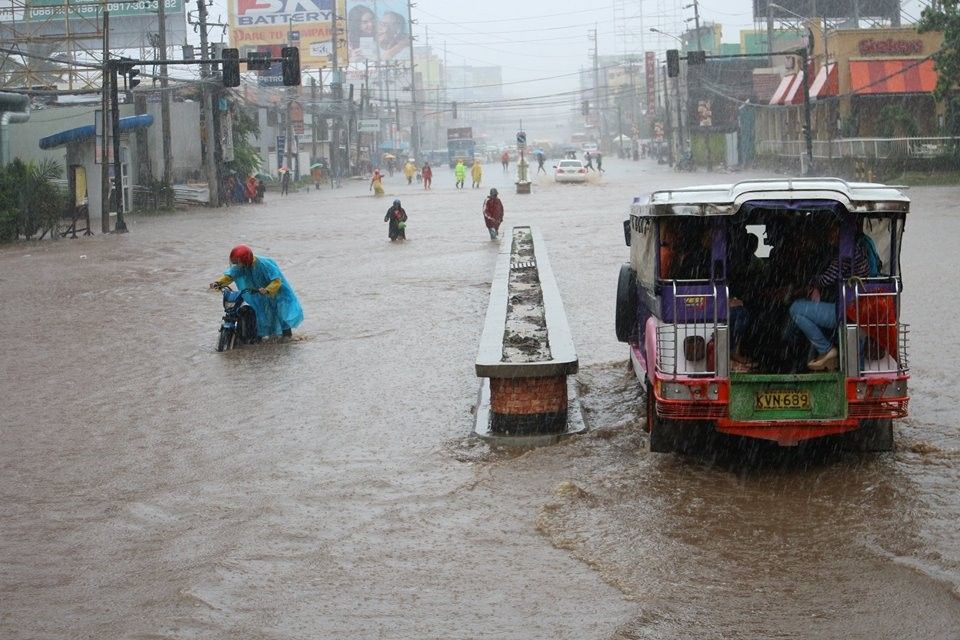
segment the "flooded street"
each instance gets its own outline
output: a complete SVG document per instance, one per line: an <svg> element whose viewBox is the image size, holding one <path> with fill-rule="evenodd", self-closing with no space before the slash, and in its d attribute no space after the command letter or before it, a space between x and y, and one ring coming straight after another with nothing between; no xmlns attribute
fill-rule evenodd
<svg viewBox="0 0 960 640"><path fill-rule="evenodd" d="M960 231L959 188L916 188L904 238L905 321L911 324L911 416L897 425L897 453L865 456L814 455L793 449L765 452L750 462L644 453L642 394L613 331L617 270L628 258L621 225L633 196L663 186L743 180L748 174L679 174L652 161L630 162L609 158L605 178L584 186L537 181L530 196L518 196L496 162L486 164L482 190L454 191L452 171L437 169L430 193L397 175L384 181L387 197L374 199L363 182L282 197L270 190L264 205L129 218L130 234L0 248L2 400L0 431L0 638L346 638L575 640L653 638L960 638L960 387L959 303L948 284ZM480 211L487 189L499 188L507 224L535 224L546 241L582 368L578 377L588 434L525 453L493 451L471 435L478 385L474 365L498 247L488 239ZM292 340L215 353L222 302L206 286L226 268L228 251L240 241L277 260L299 295L307 318ZM394 197L401 198L410 217L405 244L390 244L383 216Z"/></svg>

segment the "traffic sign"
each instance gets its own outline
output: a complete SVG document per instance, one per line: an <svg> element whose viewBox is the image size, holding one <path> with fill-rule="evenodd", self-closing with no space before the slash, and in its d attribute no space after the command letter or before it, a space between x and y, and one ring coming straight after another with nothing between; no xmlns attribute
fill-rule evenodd
<svg viewBox="0 0 960 640"><path fill-rule="evenodd" d="M519 131L516 136L517 147L521 147L526 145L526 133L523 131Z"/></svg>

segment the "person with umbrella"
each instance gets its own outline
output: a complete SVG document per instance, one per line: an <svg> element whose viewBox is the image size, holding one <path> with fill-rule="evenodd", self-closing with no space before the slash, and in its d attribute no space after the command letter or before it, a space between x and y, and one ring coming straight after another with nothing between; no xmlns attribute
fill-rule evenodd
<svg viewBox="0 0 960 640"><path fill-rule="evenodd" d="M324 161L315 161L311 166L311 174L315 185L315 189L319 191L321 183L323 180L324 171L326 167Z"/></svg>
<svg viewBox="0 0 960 640"><path fill-rule="evenodd" d="M534 151L538 164L538 168L537 173L539 174L541 172L546 173L544 166L545 159L545 155L543 149L538 148Z"/></svg>

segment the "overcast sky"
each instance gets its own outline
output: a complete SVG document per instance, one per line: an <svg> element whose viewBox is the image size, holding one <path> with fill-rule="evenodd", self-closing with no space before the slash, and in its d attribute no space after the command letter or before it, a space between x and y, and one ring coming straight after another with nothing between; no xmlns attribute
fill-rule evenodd
<svg viewBox="0 0 960 640"><path fill-rule="evenodd" d="M429 44L442 54L445 44L447 61L451 65L498 65L502 67L504 82L523 82L524 87L505 86L513 96L536 91L546 87L576 87L575 75L565 79L535 80L572 72L590 64L591 32L596 27L600 54L635 53L646 49L661 52L676 45L672 38L650 32L651 26L678 36L687 26L692 27L693 9L685 9L693 0L597 0L591 1L555 0L485 0L478 2L463 0L417 0L412 14L418 23L414 28L418 43L425 44L429 35ZM751 0L703 0L699 3L701 20L722 23L724 42L739 42L739 30L753 28ZM917 1L910 0L904 4L906 15L919 16ZM782 0L781 5L790 8L792 1Z"/></svg>

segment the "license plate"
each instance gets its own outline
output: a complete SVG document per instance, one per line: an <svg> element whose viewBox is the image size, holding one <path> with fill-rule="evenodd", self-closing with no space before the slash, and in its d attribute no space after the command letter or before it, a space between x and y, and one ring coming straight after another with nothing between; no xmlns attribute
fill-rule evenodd
<svg viewBox="0 0 960 640"><path fill-rule="evenodd" d="M772 390L760 392L756 394L756 410L809 410L811 407L809 391L780 391Z"/></svg>

